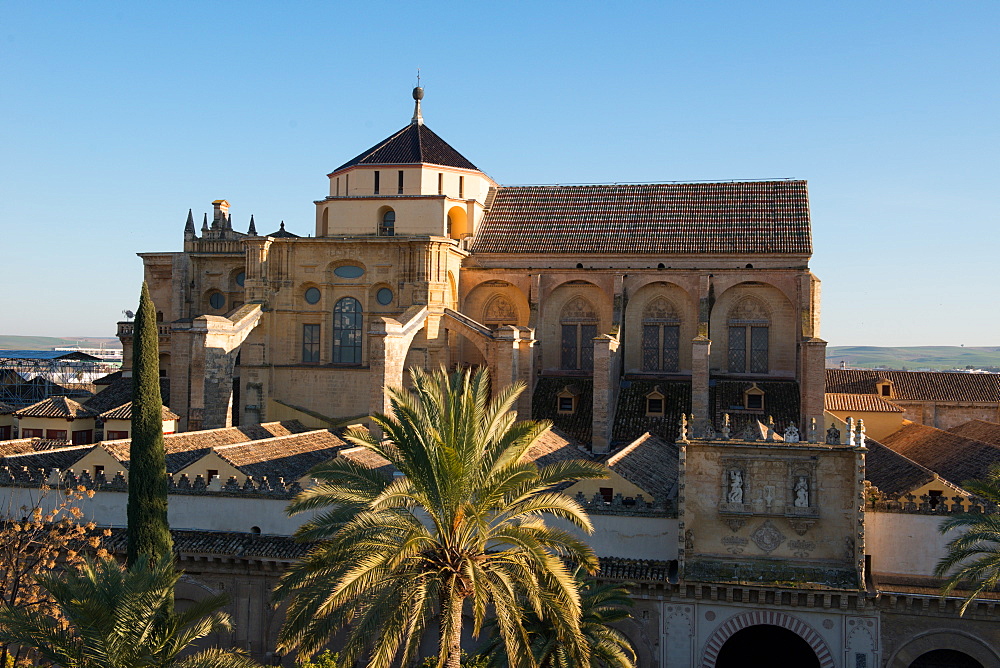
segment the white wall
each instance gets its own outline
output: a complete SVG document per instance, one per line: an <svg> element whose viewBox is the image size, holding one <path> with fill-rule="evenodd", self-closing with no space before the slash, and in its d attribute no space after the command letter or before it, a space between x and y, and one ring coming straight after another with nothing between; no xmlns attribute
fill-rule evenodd
<svg viewBox="0 0 1000 668"><path fill-rule="evenodd" d="M872 557L872 570L876 573L887 573L924 576L931 576L935 565L945 553L945 546L955 534L943 535L937 530L945 516L895 513L866 512L865 552Z"/></svg>

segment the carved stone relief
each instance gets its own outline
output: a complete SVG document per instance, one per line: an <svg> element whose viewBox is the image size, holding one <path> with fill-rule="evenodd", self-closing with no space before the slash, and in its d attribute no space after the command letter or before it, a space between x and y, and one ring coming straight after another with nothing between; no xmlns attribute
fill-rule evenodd
<svg viewBox="0 0 1000 668"><path fill-rule="evenodd" d="M750 534L750 538L763 552L770 553L776 549L786 540L786 536L778 530L770 520L766 520Z"/></svg>

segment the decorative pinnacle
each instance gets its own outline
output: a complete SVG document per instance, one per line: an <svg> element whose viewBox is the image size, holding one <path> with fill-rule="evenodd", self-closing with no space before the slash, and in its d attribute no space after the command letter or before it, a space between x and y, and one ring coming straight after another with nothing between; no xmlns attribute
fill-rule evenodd
<svg viewBox="0 0 1000 668"><path fill-rule="evenodd" d="M203 220L202 231L203 233L208 231L209 227L207 219L207 213L205 213L204 216Z"/></svg>
<svg viewBox="0 0 1000 668"><path fill-rule="evenodd" d="M254 217L252 214L251 217L248 232L248 236L258 236L255 225Z"/></svg>
<svg viewBox="0 0 1000 668"><path fill-rule="evenodd" d="M186 235L188 234L193 235L195 234L195 230L193 217L193 213L191 209L189 209L184 231Z"/></svg>
<svg viewBox="0 0 1000 668"><path fill-rule="evenodd" d="M410 124L423 125L423 119L421 111L421 101L424 95L424 91L420 84L420 79L419 70L418 68L417 81L417 86L413 89L412 94L415 104L415 108L413 116Z"/></svg>

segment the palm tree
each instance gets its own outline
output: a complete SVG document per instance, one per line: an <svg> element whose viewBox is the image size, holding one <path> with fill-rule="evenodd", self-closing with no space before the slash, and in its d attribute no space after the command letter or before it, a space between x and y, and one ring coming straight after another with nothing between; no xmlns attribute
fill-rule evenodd
<svg viewBox="0 0 1000 668"><path fill-rule="evenodd" d="M553 487L574 480L606 477L605 467L588 461L566 461L542 467L524 460L529 447L550 427L547 422L517 421L510 409L523 388L520 384L501 391L491 400L487 372L447 374L443 369L431 374L412 368L412 390L387 389L394 416L371 416L387 437L380 441L363 429L349 430L345 438L387 459L401 474L390 481L375 471L341 459L317 467L312 474L320 483L297 496L288 512L323 511L299 529L300 539L320 541L307 557L285 574L276 589L276 598L291 601L278 643L287 651L296 648L306 657L321 647L337 632L346 632L341 658L346 666L367 653L369 667L384 668L400 655L403 666L415 659L418 644L430 621L437 619L439 632L438 665L459 668L464 604L470 606L476 636L490 612L514 667L534 664L521 621L523 605L558 623L567 641L567 651L582 663L588 658L579 627L580 604L577 583L564 558L595 572L599 563L590 548L572 532L547 525L542 515L558 517L589 533L593 525L577 502Z"/></svg>
<svg viewBox="0 0 1000 668"><path fill-rule="evenodd" d="M583 665L593 668L635 668L637 658L630 641L624 634L610 625L630 618L629 608L634 604L625 585L584 580L582 572L576 571L580 586L581 614L580 627L584 639L590 651L590 661ZM524 624L529 633L533 656L539 668L573 668L579 665L572 662L559 637L559 628L550 621L530 611L526 615ZM483 654L493 657L491 665L502 668L508 665L495 638L483 650Z"/></svg>
<svg viewBox="0 0 1000 668"><path fill-rule="evenodd" d="M1000 582L1000 514L991 513L960 513L945 518L938 529L944 534L953 530L965 530L962 534L951 540L946 546L947 554L936 565L934 573L940 577L947 577L941 593L946 595L958 587L971 587L959 611L962 616L974 599L984 591L995 589ZM984 479L963 482L963 489L991 505L1000 506L1000 466L993 466Z"/></svg>
<svg viewBox="0 0 1000 668"><path fill-rule="evenodd" d="M259 668L257 664L240 652L209 649L184 657L179 657L193 642L214 632L231 630L229 616L217 610L226 600L224 596L210 597L179 613L173 611L173 590L181 575L174 569L171 554L155 562L140 560L128 570L111 557L88 560L76 571L50 572L36 578L48 592L65 622L33 609L0 605L0 640L32 648L43 665L71 668L142 668L153 666L164 668Z"/></svg>

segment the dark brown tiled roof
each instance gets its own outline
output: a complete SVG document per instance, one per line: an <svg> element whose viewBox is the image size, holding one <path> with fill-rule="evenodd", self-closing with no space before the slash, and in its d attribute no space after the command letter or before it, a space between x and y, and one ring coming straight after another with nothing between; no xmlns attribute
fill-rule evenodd
<svg viewBox="0 0 1000 668"><path fill-rule="evenodd" d="M557 428L553 427L539 437L526 454L525 459L534 462L541 467L563 461L586 459L591 459L591 454L578 443L563 433Z"/></svg>
<svg viewBox="0 0 1000 668"><path fill-rule="evenodd" d="M46 399L16 411L15 415L20 418L28 417L33 418L88 418L97 415L94 411L75 401L64 396L55 396Z"/></svg>
<svg viewBox="0 0 1000 668"><path fill-rule="evenodd" d="M475 253L568 253L573 254L614 253L649 254L741 254L752 253L809 255L812 251L807 186L805 181L780 181L674 184L497 187L493 203L483 219L471 251Z"/></svg>
<svg viewBox="0 0 1000 668"><path fill-rule="evenodd" d="M663 502L676 497L678 474L678 448L672 439L668 441L647 432L630 444L607 457L605 462L611 470L650 494L654 498L646 498L647 502Z"/></svg>
<svg viewBox="0 0 1000 668"><path fill-rule="evenodd" d="M977 440L991 444L996 446L1000 446L1000 424L996 423L979 420L972 420L947 430L950 433L963 437Z"/></svg>
<svg viewBox="0 0 1000 668"><path fill-rule="evenodd" d="M54 468L65 470L71 468L96 446L90 445L81 445L79 446L71 446L4 456L0 461L0 465L16 468L25 467L31 470L43 469L49 471Z"/></svg>
<svg viewBox="0 0 1000 668"><path fill-rule="evenodd" d="M334 458L339 451L347 447L345 442L327 429L306 432L214 448L216 453L246 475L258 478L283 478L289 482L299 479L314 467Z"/></svg>
<svg viewBox="0 0 1000 668"><path fill-rule="evenodd" d="M724 414L729 414L732 433L738 433L748 426L758 422L766 424L771 416L775 421L775 431L780 434L791 424L798 425L800 417L800 393L797 381L756 381L757 387L764 392L764 411L752 411L744 409L744 393L754 385L753 381L718 379L710 390L710 401L714 407L714 427L721 431Z"/></svg>
<svg viewBox="0 0 1000 668"><path fill-rule="evenodd" d="M591 378L553 376L538 378L532 397L532 419L538 420L547 419L564 434L586 445L591 442L593 397L593 382ZM572 413L558 413L558 396L566 387L576 394L576 410Z"/></svg>
<svg viewBox="0 0 1000 668"><path fill-rule="evenodd" d="M186 530L170 529L175 551L182 555L189 554L226 556L289 560L301 559L308 552L310 544L297 542L293 537L235 532ZM126 530L122 528L112 528L110 537L104 539L103 546L113 553L124 554L127 544Z"/></svg>
<svg viewBox="0 0 1000 668"><path fill-rule="evenodd" d="M167 458L167 470L172 473L179 471L203 456L212 448L255 440L261 440L296 433L310 431L298 421L288 421L170 434L164 435L164 441ZM119 460L127 465L130 455L131 438L111 441L105 441L101 444Z"/></svg>
<svg viewBox="0 0 1000 668"><path fill-rule="evenodd" d="M871 394L826 393L824 400L824 410L833 411L875 412L898 413L904 413L903 409L877 395Z"/></svg>
<svg viewBox="0 0 1000 668"><path fill-rule="evenodd" d="M915 423L904 423L903 428L882 439L883 444L894 451L933 471L952 484L961 487L966 481L981 478L992 465L1000 463L1000 448L981 441L966 438L935 428Z"/></svg>
<svg viewBox="0 0 1000 668"><path fill-rule="evenodd" d="M114 409L132 401L132 377L119 376L112 381L108 387L88 400L84 405L98 414ZM169 405L170 398L169 378L160 378L161 398L163 403Z"/></svg>
<svg viewBox="0 0 1000 668"><path fill-rule="evenodd" d="M338 455L347 460L363 467L379 471L386 477L390 478L396 473L397 469L390 461L366 448L362 446L357 446L338 451Z"/></svg>
<svg viewBox="0 0 1000 668"><path fill-rule="evenodd" d="M616 444L629 444L648 432L668 441L676 440L681 413L689 414L691 407L691 385L689 381L673 380L627 380L622 383L617 406L611 441ZM664 405L665 411L662 417L646 416L647 396L655 390L664 395Z"/></svg>
<svg viewBox="0 0 1000 668"><path fill-rule="evenodd" d="M1000 403L1000 374L971 374L955 372L928 372L844 369L826 369L826 392L833 393L878 394L876 384L882 380L892 381L894 400Z"/></svg>
<svg viewBox="0 0 1000 668"><path fill-rule="evenodd" d="M110 420L131 420L132 416L132 401L115 408L104 412L99 415L100 419L105 421ZM162 406L162 421L178 420L181 417L174 413L166 406Z"/></svg>
<svg viewBox="0 0 1000 668"><path fill-rule="evenodd" d="M45 441L39 438L22 438L12 440L0 441L0 458L10 455L29 453L38 451L44 449L52 449L40 447Z"/></svg>
<svg viewBox="0 0 1000 668"><path fill-rule="evenodd" d="M123 371L117 371L101 377L93 381L94 386L106 386L110 385L116 381L123 376Z"/></svg>
<svg viewBox="0 0 1000 668"><path fill-rule="evenodd" d="M907 493L934 480L934 475L932 471L870 438L865 440L868 451L866 458L866 479L874 486L884 493L895 496Z"/></svg>
<svg viewBox="0 0 1000 668"><path fill-rule="evenodd" d="M337 168L334 173L356 165L394 165L426 163L472 170L478 170L475 166L425 125L413 123L403 128L396 133Z"/></svg>

